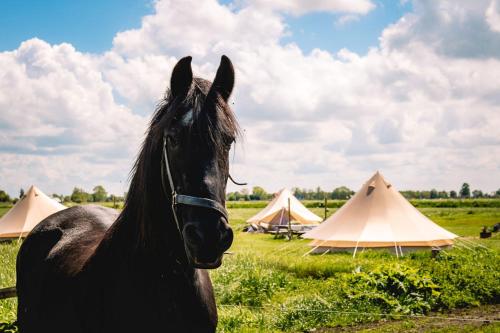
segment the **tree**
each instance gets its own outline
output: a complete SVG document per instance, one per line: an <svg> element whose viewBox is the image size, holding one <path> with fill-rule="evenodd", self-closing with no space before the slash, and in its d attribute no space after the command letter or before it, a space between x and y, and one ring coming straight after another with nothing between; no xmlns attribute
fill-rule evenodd
<svg viewBox="0 0 500 333"><path fill-rule="evenodd" d="M106 200L107 196L108 196L106 191L102 185L98 185L93 188L93 190L92 197L94 202L102 202Z"/></svg>
<svg viewBox="0 0 500 333"><path fill-rule="evenodd" d="M447 192L443 190L444 191L439 191L438 194L438 198L448 198L449 196Z"/></svg>
<svg viewBox="0 0 500 333"><path fill-rule="evenodd" d="M341 187L336 188L332 191L331 196L332 199L342 200L346 200L350 198L355 192L345 186L341 186Z"/></svg>
<svg viewBox="0 0 500 333"><path fill-rule="evenodd" d="M430 199L437 199L438 197L438 193L436 189L432 189L430 192Z"/></svg>
<svg viewBox="0 0 500 333"><path fill-rule="evenodd" d="M252 194L250 195L250 199L253 200L266 200L268 195L266 191L261 187L257 186L254 186L252 190Z"/></svg>
<svg viewBox="0 0 500 333"><path fill-rule="evenodd" d="M304 191L297 187L293 187L292 190L293 195L298 199L300 200L304 199Z"/></svg>
<svg viewBox="0 0 500 333"><path fill-rule="evenodd" d="M10 197L4 190L0 190L0 202L11 202L11 198Z"/></svg>
<svg viewBox="0 0 500 333"><path fill-rule="evenodd" d="M472 196L475 198L480 198L484 196L482 191L480 190L476 190L478 189L474 190L472 193Z"/></svg>
<svg viewBox="0 0 500 333"><path fill-rule="evenodd" d="M91 195L90 195L83 190L83 189L75 187L71 195L71 201L78 203L80 203L87 202L90 196L91 199Z"/></svg>
<svg viewBox="0 0 500 333"><path fill-rule="evenodd" d="M470 187L468 183L463 183L463 184L461 188L459 193L461 198L469 198L470 196Z"/></svg>
<svg viewBox="0 0 500 333"><path fill-rule="evenodd" d="M59 195L55 193L54 193L50 196L53 196L51 197L58 200L56 201L63 202L64 197L63 195Z"/></svg>
<svg viewBox="0 0 500 333"><path fill-rule="evenodd" d="M451 191L450 192L450 198L457 198L457 192L453 190Z"/></svg>

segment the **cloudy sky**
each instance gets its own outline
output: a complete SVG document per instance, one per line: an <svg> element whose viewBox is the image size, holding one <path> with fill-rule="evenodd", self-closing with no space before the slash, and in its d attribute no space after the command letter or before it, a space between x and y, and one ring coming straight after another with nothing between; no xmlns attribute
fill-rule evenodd
<svg viewBox="0 0 500 333"><path fill-rule="evenodd" d="M16 197L20 188L35 184L48 193L70 193L74 185L90 190L99 183L118 195L126 191L129 171L155 105L166 89L172 67L181 56L192 55L195 75L212 79L222 54L229 55L236 68L236 88L232 98L233 107L244 130L244 139L233 150L231 167L234 178L272 191L291 186L332 189L343 184L356 189L378 169L399 189L457 189L466 180L474 188L490 191L500 188L500 0L403 1L353 0L241 0L229 1L199 0L17 1L0 1L0 187Z"/></svg>

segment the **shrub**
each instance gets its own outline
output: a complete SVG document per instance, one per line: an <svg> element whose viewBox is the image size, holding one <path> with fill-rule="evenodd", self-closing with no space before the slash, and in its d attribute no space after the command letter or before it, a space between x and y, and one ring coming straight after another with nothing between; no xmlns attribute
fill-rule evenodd
<svg viewBox="0 0 500 333"><path fill-rule="evenodd" d="M426 270L436 283L440 285L441 289L441 293L437 301L436 309L449 309L474 305L497 303L500 297L500 257L497 252L479 249L460 252L456 251L447 253L442 253L434 260L427 261L422 263L422 269Z"/></svg>
<svg viewBox="0 0 500 333"><path fill-rule="evenodd" d="M438 285L434 283L430 275L420 271L416 268L412 268L401 265L385 265L368 273L362 272L351 275L347 280L348 287L346 290L346 296L353 302L357 304L368 302L375 306L379 307L383 312L391 312L407 314L419 314L429 312L432 308L440 294Z"/></svg>

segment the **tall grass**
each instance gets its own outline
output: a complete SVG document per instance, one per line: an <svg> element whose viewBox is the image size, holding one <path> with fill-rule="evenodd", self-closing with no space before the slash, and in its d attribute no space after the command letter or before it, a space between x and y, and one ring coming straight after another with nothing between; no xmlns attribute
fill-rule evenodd
<svg viewBox="0 0 500 333"><path fill-rule="evenodd" d="M353 259L350 253L302 256L309 250L308 241L296 239L290 242L264 234L248 234L241 231L247 218L258 212L259 208L229 209L231 223L235 231L235 239L231 251L234 255L227 255L221 268L209 272L213 281L219 312L219 332L286 332L309 331L319 328L345 326L354 326L379 320L390 314L395 318L402 314L424 314L430 311L441 311L485 304L498 304L500 297L500 234L480 242L491 250L456 248L433 259L428 251L406 255L399 259L387 252L365 250ZM478 242L477 236L482 224L490 225L500 220L500 210L495 208L420 208L423 213L449 230ZM0 288L15 285L15 260L19 245L15 243L0 243ZM0 300L0 322L13 322L16 317L16 299ZM323 208L312 208L317 213L321 215Z"/></svg>
<svg viewBox="0 0 500 333"><path fill-rule="evenodd" d="M0 242L0 288L4 288L14 286L16 279L15 262L20 243L16 241L12 242ZM10 298L8 299L0 300L0 322L10 322L15 321L17 308L17 298Z"/></svg>

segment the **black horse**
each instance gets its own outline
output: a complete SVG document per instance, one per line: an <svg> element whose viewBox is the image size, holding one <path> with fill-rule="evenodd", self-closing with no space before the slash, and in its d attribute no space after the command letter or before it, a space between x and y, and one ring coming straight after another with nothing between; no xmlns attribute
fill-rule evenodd
<svg viewBox="0 0 500 333"><path fill-rule="evenodd" d="M226 182L229 176L228 153L231 145L238 135L238 125L227 101L234 86L234 70L229 58L223 56L213 83L192 76L191 57L185 57L178 62L172 72L170 89L154 115L147 135L133 169L131 183L123 211L119 215L113 210L97 206L78 206L66 209L47 218L30 233L22 245L17 260L18 321L21 332L54 332L75 333L98 332L214 332L217 324L217 311L211 282L206 268L216 268L220 265L223 254L231 245L233 236L224 207Z"/></svg>

